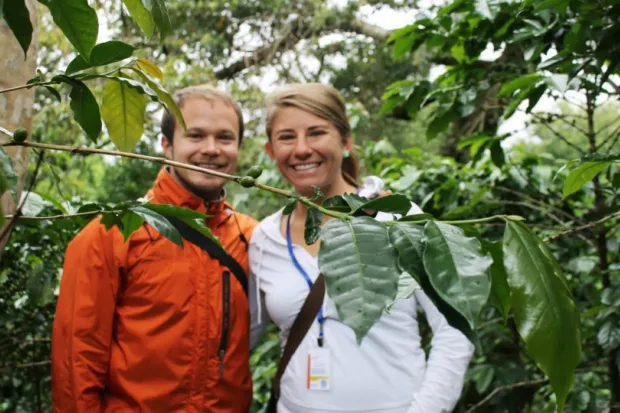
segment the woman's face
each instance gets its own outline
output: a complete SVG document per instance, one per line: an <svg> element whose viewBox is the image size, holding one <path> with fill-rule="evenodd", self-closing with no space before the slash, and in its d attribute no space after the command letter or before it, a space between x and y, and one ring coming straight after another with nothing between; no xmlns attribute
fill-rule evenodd
<svg viewBox="0 0 620 413"><path fill-rule="evenodd" d="M283 177L293 185L298 193L305 195L310 195L314 193L312 186L317 186L326 194L330 193L335 184L340 184L344 182L341 171L341 167L344 149L351 150L352 142L350 137L343 138L331 122L300 109L291 107L281 109L274 120L271 139L265 146L270 158L275 161Z"/></svg>

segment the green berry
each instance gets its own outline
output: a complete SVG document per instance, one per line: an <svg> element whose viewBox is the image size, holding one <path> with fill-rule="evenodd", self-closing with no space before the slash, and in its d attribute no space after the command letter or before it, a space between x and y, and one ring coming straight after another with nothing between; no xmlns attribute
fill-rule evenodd
<svg viewBox="0 0 620 413"><path fill-rule="evenodd" d="M246 188L250 188L254 186L255 184L255 180L253 177L249 176L244 176L239 179L239 183L242 184L240 185Z"/></svg>
<svg viewBox="0 0 620 413"><path fill-rule="evenodd" d="M254 165L247 171L247 175L251 177L256 179L257 178L262 174L262 169L260 166L256 165Z"/></svg>
<svg viewBox="0 0 620 413"><path fill-rule="evenodd" d="M20 143L24 142L27 138L28 136L28 132L25 128L21 127L15 130L13 136L13 140L16 142Z"/></svg>

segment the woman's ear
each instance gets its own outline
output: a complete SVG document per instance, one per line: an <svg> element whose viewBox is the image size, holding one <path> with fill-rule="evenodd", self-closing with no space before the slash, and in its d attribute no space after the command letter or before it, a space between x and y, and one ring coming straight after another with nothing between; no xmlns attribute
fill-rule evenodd
<svg viewBox="0 0 620 413"><path fill-rule="evenodd" d="M348 134L344 139L343 145L345 149L349 151L349 153L352 153L353 149L353 139L351 135L352 134Z"/></svg>
<svg viewBox="0 0 620 413"><path fill-rule="evenodd" d="M274 157L273 147L271 143L271 141L267 141L264 146L264 148L268 155L271 160L274 161L275 155Z"/></svg>

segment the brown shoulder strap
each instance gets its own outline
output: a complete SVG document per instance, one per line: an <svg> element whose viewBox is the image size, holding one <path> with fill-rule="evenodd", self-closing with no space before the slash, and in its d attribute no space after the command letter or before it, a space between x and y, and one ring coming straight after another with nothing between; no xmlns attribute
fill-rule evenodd
<svg viewBox="0 0 620 413"><path fill-rule="evenodd" d="M272 394L279 395L280 390L280 382L287 366L296 350L314 322L319 311L323 303L325 292L324 275L321 272L315 281L309 293L292 325L282 356L275 376L272 385Z"/></svg>

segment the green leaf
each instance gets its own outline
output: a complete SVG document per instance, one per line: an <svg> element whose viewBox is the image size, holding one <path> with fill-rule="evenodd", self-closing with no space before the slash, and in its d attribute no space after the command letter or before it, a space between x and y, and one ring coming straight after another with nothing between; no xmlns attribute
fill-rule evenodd
<svg viewBox="0 0 620 413"><path fill-rule="evenodd" d="M584 155L581 159L580 157L580 159L582 163L593 161L620 161L620 154L608 153L609 154L597 153L592 153Z"/></svg>
<svg viewBox="0 0 620 413"><path fill-rule="evenodd" d="M49 9L56 24L62 31L70 42L85 59L89 62L91 52L96 43L99 25L97 15L95 10L89 6L87 0L51 0L44 3Z"/></svg>
<svg viewBox="0 0 620 413"><path fill-rule="evenodd" d="M353 193L346 193L342 195L342 199L347 203L351 211L357 210L364 205L369 202L369 199L358 195Z"/></svg>
<svg viewBox="0 0 620 413"><path fill-rule="evenodd" d="M492 263L492 259L482 252L480 243L476 238L466 237L462 229L445 223L430 220L425 227L424 234L426 245L423 256L424 267L434 288L444 301L453 307L466 318L470 326L474 329L481 309L487 302L491 285L488 274L488 270Z"/></svg>
<svg viewBox="0 0 620 413"><path fill-rule="evenodd" d="M523 89L514 97L512 99L508 106L505 109L503 115L504 119L507 119L511 117L517 109L520 104L526 99L528 98L533 89Z"/></svg>
<svg viewBox="0 0 620 413"><path fill-rule="evenodd" d="M551 68L559 65L567 61L571 60L571 57L563 56L565 55L558 54L553 57L542 62L537 66L537 70L551 69Z"/></svg>
<svg viewBox="0 0 620 413"><path fill-rule="evenodd" d="M406 215L411 208L412 207L411 202L407 196L399 194L390 195L376 198L354 208L352 206L352 215L362 210L366 210L366 209L379 211L387 213Z"/></svg>
<svg viewBox="0 0 620 413"><path fill-rule="evenodd" d="M421 213L423 214L417 214L404 216L397 220L400 222L418 221L427 220L431 220L434 218L431 214L425 213Z"/></svg>
<svg viewBox="0 0 620 413"><path fill-rule="evenodd" d="M162 215L144 206L131 207L130 210L141 217L150 225L168 239L183 248L183 240L177 229Z"/></svg>
<svg viewBox="0 0 620 413"><path fill-rule="evenodd" d="M150 11L146 8L141 0L122 0L132 18L137 24L144 33L149 40L153 36L155 28L155 23L152 16Z"/></svg>
<svg viewBox="0 0 620 413"><path fill-rule="evenodd" d="M193 210L173 205L164 204L146 203L141 206L155 212L165 217L173 217L180 220L199 232L219 245L222 246L219 238L212 233L211 229L206 226L206 221L209 217L209 216Z"/></svg>
<svg viewBox="0 0 620 413"><path fill-rule="evenodd" d="M26 57L32 40L33 27L30 18L30 14L24 0L10 0L0 3L0 17L3 17L15 37L20 45Z"/></svg>
<svg viewBox="0 0 620 413"><path fill-rule="evenodd" d="M319 237L321 229L320 226L322 222L323 215L318 209L314 208L309 208L307 214L305 225L305 230L304 235L306 244L311 245L315 243Z"/></svg>
<svg viewBox="0 0 620 413"><path fill-rule="evenodd" d="M504 84L502 88L498 94L499 97L512 95L515 91L524 89L528 89L536 84L543 79L543 76L537 73L531 73L519 77L511 81Z"/></svg>
<svg viewBox="0 0 620 413"><path fill-rule="evenodd" d="M484 241L483 245L486 251L490 253L493 259L493 263L490 268L491 282L491 290L489 298L489 302L496 308L504 318L505 323L508 319L511 303L511 297L510 288L507 281L507 274L504 266L503 251L501 242L497 242L493 243Z"/></svg>
<svg viewBox="0 0 620 413"><path fill-rule="evenodd" d="M598 343L605 352L607 354L609 354L615 350L620 346L620 329L617 324L609 320L602 325L599 330L597 334L597 339Z"/></svg>
<svg viewBox="0 0 620 413"><path fill-rule="evenodd" d="M22 212L24 216L35 216L39 215L46 206L45 200L38 194L34 192L22 192L22 203L25 198L25 203L23 203Z"/></svg>
<svg viewBox="0 0 620 413"><path fill-rule="evenodd" d="M69 64L64 74L69 74L86 69L94 67L101 66L121 61L132 56L135 49L133 46L117 40L114 40L96 45L92 50L90 58L90 63L85 60L81 55L76 56Z"/></svg>
<svg viewBox="0 0 620 413"><path fill-rule="evenodd" d="M474 207L480 203L484 196L490 189L483 187L477 191L467 203L449 211L442 215L441 218L443 220L451 220L459 218L471 212Z"/></svg>
<svg viewBox="0 0 620 413"><path fill-rule="evenodd" d="M147 59L139 57L135 64L141 71L157 79L162 80L163 78L163 72L152 62Z"/></svg>
<svg viewBox="0 0 620 413"><path fill-rule="evenodd" d="M392 51L392 55L394 59L399 59L404 56L412 50L414 44L419 37L417 33L413 32L409 34L409 35L397 38L394 43Z"/></svg>
<svg viewBox="0 0 620 413"><path fill-rule="evenodd" d="M149 8L154 22L158 30L159 34L160 42L164 40L172 30L172 26L167 8L164 0L145 0L145 5Z"/></svg>
<svg viewBox="0 0 620 413"><path fill-rule="evenodd" d="M501 141L497 140L491 143L490 147L491 157L493 164L499 168L503 167L505 164L505 155L503 149L501 145Z"/></svg>
<svg viewBox="0 0 620 413"><path fill-rule="evenodd" d="M472 367L467 373L466 377L474 382L476 386L476 391L480 394L484 394L488 389L492 382L494 377L495 371L494 367L491 365L486 364L482 365L477 365Z"/></svg>
<svg viewBox="0 0 620 413"><path fill-rule="evenodd" d="M437 115L435 117L430 123L427 130L426 135L427 140L431 140L435 138L438 134L442 132L448 128L452 122L458 118L458 111L455 110L453 106L448 109Z"/></svg>
<svg viewBox="0 0 620 413"><path fill-rule="evenodd" d="M329 198L324 201L322 205L324 208L339 212L350 213L352 209L348 202L341 196L335 196Z"/></svg>
<svg viewBox="0 0 620 413"><path fill-rule="evenodd" d="M122 228L118 228L123 236L125 243L131 235L133 233L141 227L144 222L144 220L141 216L136 213L131 211L127 211L123 216L121 220L122 224Z"/></svg>
<svg viewBox="0 0 620 413"><path fill-rule="evenodd" d="M387 305L395 300L398 287L398 277L401 272L397 265L397 254L389 241L387 229L384 224L369 217L355 217L350 220L331 219L323 228L318 259L320 269L325 277L327 292L334 302L341 320L353 329L359 343L382 313Z"/></svg>
<svg viewBox="0 0 620 413"><path fill-rule="evenodd" d="M545 10L552 9L560 13L565 12L569 4L569 0L543 0L537 4L534 10L538 12Z"/></svg>
<svg viewBox="0 0 620 413"><path fill-rule="evenodd" d="M4 190L1 191L0 194L1 195L8 190L12 197L15 202L16 200L16 192L18 180L18 174L14 171L12 161L10 157L3 147L0 147L0 173L4 178Z"/></svg>
<svg viewBox="0 0 620 413"><path fill-rule="evenodd" d="M437 307L451 326L459 330L468 337L472 337L473 333L469 325L464 317L442 299L432 285L428 276L424 268L423 259L424 243L423 245L424 227L413 224L403 223L389 226L389 235L390 241L398 252L398 263L400 268L413 276L428 297Z"/></svg>
<svg viewBox="0 0 620 413"><path fill-rule="evenodd" d="M186 130L186 124L180 110L175 101L168 91L161 85L158 79L150 74L150 73L135 67L130 68L135 71L148 85L156 94L159 101L161 103L171 112L172 112L179 123ZM144 67L147 63L142 63L139 67ZM149 71L153 71L151 66ZM153 64L154 68L158 68Z"/></svg>
<svg viewBox="0 0 620 413"><path fill-rule="evenodd" d="M126 83L118 80L108 79L103 92L103 102L101 110L102 117L105 123L112 141L119 150L127 152L131 151L135 145L141 138L144 130L144 123L145 111L147 103L147 97Z"/></svg>
<svg viewBox="0 0 620 413"><path fill-rule="evenodd" d="M596 161L594 162L586 162L580 165L571 171L564 182L563 191L563 198L567 197L573 193L579 190L587 183L595 178L598 174L612 163L611 161Z"/></svg>
<svg viewBox="0 0 620 413"><path fill-rule="evenodd" d="M396 297L393 302L389 304L386 308L386 312L390 313L389 312L398 301L409 298L415 293L415 291L421 290L421 288L417 281L414 279L412 275L406 272L400 274L398 282L398 289Z"/></svg>
<svg viewBox="0 0 620 413"><path fill-rule="evenodd" d="M70 95L71 101L70 105L75 119L93 142L96 142L102 128L101 117L99 106L94 96L88 87L82 82L73 78L73 86Z"/></svg>
<svg viewBox="0 0 620 413"><path fill-rule="evenodd" d="M58 102L62 102L62 98L58 91L53 87L51 86L45 86L46 89L56 98Z"/></svg>
<svg viewBox="0 0 620 413"><path fill-rule="evenodd" d="M575 369L581 358L581 342L579 314L561 269L554 257L542 240L530 231L523 223L508 221L506 225L503 244L504 262L512 295L511 303L515 322L520 335L525 342L528 352L540 368L549 378L557 399L558 411L562 411L567 396L573 384Z"/></svg>
<svg viewBox="0 0 620 413"><path fill-rule="evenodd" d="M294 198L289 201L288 201L283 210L283 215L290 215L295 209L299 200L299 198L298 197L294 197Z"/></svg>

